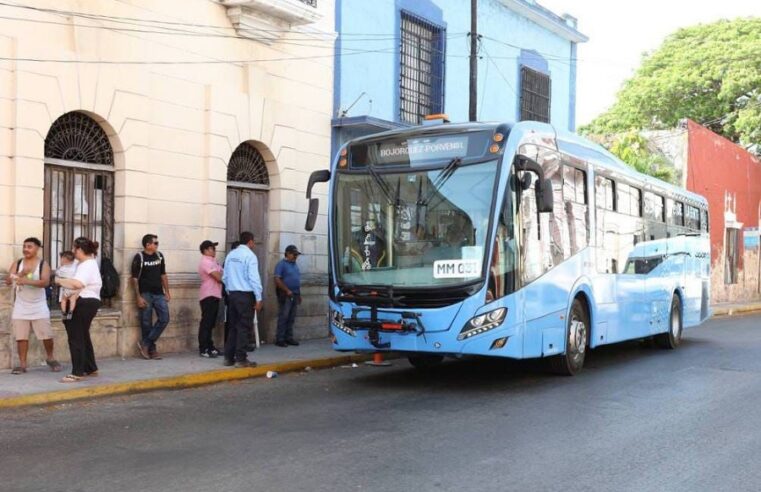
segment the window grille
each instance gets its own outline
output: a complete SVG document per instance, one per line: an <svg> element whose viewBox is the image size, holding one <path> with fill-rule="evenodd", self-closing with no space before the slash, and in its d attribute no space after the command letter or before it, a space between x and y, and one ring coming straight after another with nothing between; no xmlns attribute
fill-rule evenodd
<svg viewBox="0 0 761 492"><path fill-rule="evenodd" d="M523 66L521 68L521 88L520 103L521 111L520 120L530 120L550 123L550 106L551 84L550 76Z"/></svg>
<svg viewBox="0 0 761 492"><path fill-rule="evenodd" d="M228 181L238 182L265 186L269 186L270 182L266 165L264 158L258 150L249 143L242 143L236 148L231 157L228 166L227 177Z"/></svg>
<svg viewBox="0 0 761 492"><path fill-rule="evenodd" d="M402 12L401 17L400 90L400 117L402 121L419 125L426 115L440 113L444 110L444 33L442 29L421 19Z"/></svg>
<svg viewBox="0 0 761 492"><path fill-rule="evenodd" d="M85 114L76 112L71 112L63 115L56 120L51 127L45 140L45 157L91 164L113 165L113 152L107 135L100 125Z"/></svg>
<svg viewBox="0 0 761 492"><path fill-rule="evenodd" d="M74 238L85 236L100 243L99 257L113 258L114 193L113 152L107 136L98 123L82 113L66 113L53 123L45 141L44 202L43 231L44 257L55 270L59 265L59 252L72 249ZM52 305L57 305L57 292L53 293Z"/></svg>

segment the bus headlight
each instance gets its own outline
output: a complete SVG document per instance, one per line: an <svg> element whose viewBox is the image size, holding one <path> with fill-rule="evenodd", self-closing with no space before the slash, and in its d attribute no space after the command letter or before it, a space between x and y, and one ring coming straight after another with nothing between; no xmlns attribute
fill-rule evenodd
<svg viewBox="0 0 761 492"><path fill-rule="evenodd" d="M502 324L506 317L507 312L507 308L500 308L475 317L468 321L462 329L457 338L459 341L467 339L493 329Z"/></svg>
<svg viewBox="0 0 761 492"><path fill-rule="evenodd" d="M332 310L330 315L332 327L333 326L338 329L351 336L356 336L356 332L352 328L345 326L344 322L343 315L340 311L336 310Z"/></svg>

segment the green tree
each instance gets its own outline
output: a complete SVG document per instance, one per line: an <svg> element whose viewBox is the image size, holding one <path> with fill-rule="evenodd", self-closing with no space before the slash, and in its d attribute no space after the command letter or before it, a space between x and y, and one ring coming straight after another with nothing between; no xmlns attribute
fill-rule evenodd
<svg viewBox="0 0 761 492"><path fill-rule="evenodd" d="M669 36L657 50L644 56L640 67L633 77L624 83L613 106L585 127L581 128L581 133L608 134L641 129L657 129L674 128L682 118L690 118L735 142L758 151L761 146L761 18L744 18L730 21L726 20L681 29Z"/></svg>
<svg viewBox="0 0 761 492"><path fill-rule="evenodd" d="M623 161L627 163L640 173L650 175L662 180L673 184L675 181L675 173L674 169L669 162L663 155L649 151L646 138L641 135L636 131L629 131L620 134L616 134L607 146L611 152Z"/></svg>

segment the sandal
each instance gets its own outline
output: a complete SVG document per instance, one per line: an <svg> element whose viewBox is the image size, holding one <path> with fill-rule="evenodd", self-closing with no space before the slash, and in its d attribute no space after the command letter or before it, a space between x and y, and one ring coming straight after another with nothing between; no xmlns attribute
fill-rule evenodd
<svg viewBox="0 0 761 492"><path fill-rule="evenodd" d="M46 363L50 368L52 372L60 372L62 369L62 365L56 360L46 360Z"/></svg>
<svg viewBox="0 0 761 492"><path fill-rule="evenodd" d="M60 382L63 383L72 383L81 381L82 377L78 376L72 374L70 374L62 378Z"/></svg>
<svg viewBox="0 0 761 492"><path fill-rule="evenodd" d="M27 369L24 367L16 366L18 367L13 368L11 374L15 375L19 375L27 372Z"/></svg>

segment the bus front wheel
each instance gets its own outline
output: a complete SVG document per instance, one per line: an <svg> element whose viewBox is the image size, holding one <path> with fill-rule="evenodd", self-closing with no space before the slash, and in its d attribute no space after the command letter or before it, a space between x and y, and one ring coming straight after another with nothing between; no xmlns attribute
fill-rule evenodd
<svg viewBox="0 0 761 492"><path fill-rule="evenodd" d="M676 348L680 345L682 336L682 316L681 303L678 295L673 295L669 320L669 328L667 332L656 336L655 341L659 347L672 350Z"/></svg>
<svg viewBox="0 0 761 492"><path fill-rule="evenodd" d="M583 367L589 340L590 330L589 318L585 304L581 299L577 298L573 302L567 324L566 332L566 349L564 354L550 358L549 361L551 370L558 374L572 376L577 374Z"/></svg>
<svg viewBox="0 0 761 492"><path fill-rule="evenodd" d="M444 358L443 356L435 355L416 354L408 357L410 364L415 368L422 371L429 370L441 364Z"/></svg>

